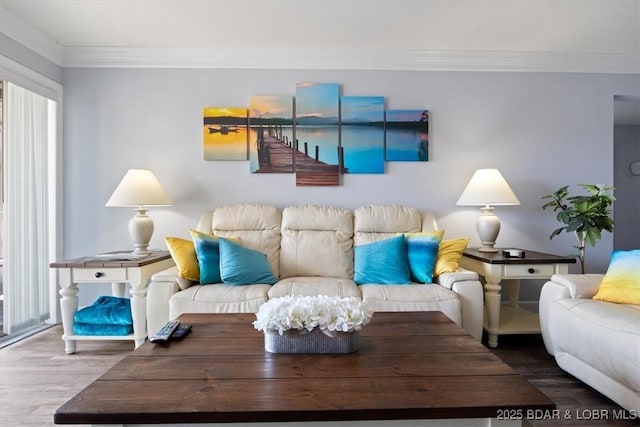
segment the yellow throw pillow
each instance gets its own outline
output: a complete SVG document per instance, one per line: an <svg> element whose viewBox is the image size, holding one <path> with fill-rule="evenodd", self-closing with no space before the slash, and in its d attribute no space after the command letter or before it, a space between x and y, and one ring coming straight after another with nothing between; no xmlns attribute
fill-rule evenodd
<svg viewBox="0 0 640 427"><path fill-rule="evenodd" d="M640 305L640 249L626 251L620 250L612 252L609 266L596 294L593 299L616 303Z"/></svg>
<svg viewBox="0 0 640 427"><path fill-rule="evenodd" d="M180 277L191 281L198 282L199 280L199 268L195 248L193 241L176 237L166 237L165 241L173 259L179 271Z"/></svg>
<svg viewBox="0 0 640 427"><path fill-rule="evenodd" d="M434 277L438 276L443 273L450 272L456 272L459 268L459 263L463 252L467 247L469 240L468 238L460 238L458 239L443 240L440 244L434 269Z"/></svg>

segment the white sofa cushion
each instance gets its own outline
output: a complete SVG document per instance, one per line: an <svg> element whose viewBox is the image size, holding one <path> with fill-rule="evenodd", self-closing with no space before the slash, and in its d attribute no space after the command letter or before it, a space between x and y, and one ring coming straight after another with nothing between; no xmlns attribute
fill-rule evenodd
<svg viewBox="0 0 640 427"><path fill-rule="evenodd" d="M640 306L610 303L588 299L561 299L554 302L549 314L549 324L553 325L549 331L555 357L562 368L572 372L570 366L565 366L564 355L570 355L569 360L576 359L590 366L595 367L601 372L633 390L640 393ZM591 384L597 389L597 385Z"/></svg>
<svg viewBox="0 0 640 427"><path fill-rule="evenodd" d="M239 204L223 206L215 210L212 217L211 232L217 236L224 237L238 237L242 246L259 251L266 254L273 273L276 278L280 276L279 260L280 252L280 240L281 212L277 207L270 205Z"/></svg>
<svg viewBox="0 0 640 427"><path fill-rule="evenodd" d="M169 310L170 318L174 319L181 314L186 313L248 313L257 312L259 306L268 300L268 292L271 286L267 285L251 285L237 286L224 284L195 285L173 295L169 301Z"/></svg>
<svg viewBox="0 0 640 427"><path fill-rule="evenodd" d="M460 302L457 294L453 291L436 284L429 285L413 283L409 285L359 285L363 301L367 302L375 311L441 311L459 326L462 326Z"/></svg>
<svg viewBox="0 0 640 427"><path fill-rule="evenodd" d="M334 207L310 205L288 207L283 210L281 231L282 235L280 253L280 274L282 278L298 276L320 276L353 279L353 213L346 209Z"/></svg>
<svg viewBox="0 0 640 427"><path fill-rule="evenodd" d="M354 245L356 246L373 242L395 236L399 233L412 232L418 232L422 231L422 214L416 208L400 205L375 205L357 208L354 212Z"/></svg>
<svg viewBox="0 0 640 427"><path fill-rule="evenodd" d="M355 297L361 300L361 294L356 284L350 279L330 277L303 277L298 277L284 278L270 288L268 294L269 298L281 297L287 295L301 295L305 296L324 295L346 297Z"/></svg>

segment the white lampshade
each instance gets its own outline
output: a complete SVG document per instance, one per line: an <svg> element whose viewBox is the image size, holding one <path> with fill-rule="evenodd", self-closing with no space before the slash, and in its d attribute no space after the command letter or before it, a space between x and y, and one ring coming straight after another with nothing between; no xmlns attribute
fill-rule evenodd
<svg viewBox="0 0 640 427"><path fill-rule="evenodd" d="M457 202L457 205L478 206L482 206L481 213L476 222L476 228L482 244L479 250L483 252L497 252L494 246L500 230L500 223L499 219L493 212L493 206L502 205L520 205L520 201L510 187L500 172L496 169L479 169L474 174Z"/></svg>
<svg viewBox="0 0 640 427"><path fill-rule="evenodd" d="M149 254L148 245L153 233L154 227L153 221L147 215L145 206L171 206L172 202L152 172L148 170L130 169L125 175L105 205L108 207L135 207L136 214L129 222L128 229L134 248L134 254L140 255Z"/></svg>
<svg viewBox="0 0 640 427"><path fill-rule="evenodd" d="M520 205L520 201L510 187L505 179L497 169L479 169L474 174L457 202L457 205L477 206L492 205Z"/></svg>
<svg viewBox="0 0 640 427"><path fill-rule="evenodd" d="M147 206L171 206L172 202L153 173L149 170L135 169L129 169L105 205L108 207L124 207Z"/></svg>

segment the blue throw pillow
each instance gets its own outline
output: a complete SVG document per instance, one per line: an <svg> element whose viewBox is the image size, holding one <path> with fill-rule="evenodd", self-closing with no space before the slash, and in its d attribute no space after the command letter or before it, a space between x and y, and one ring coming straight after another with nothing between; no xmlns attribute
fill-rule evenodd
<svg viewBox="0 0 640 427"><path fill-rule="evenodd" d="M407 256L410 272L411 280L421 283L432 283L434 267L436 261L440 243L444 233L442 229L437 231L414 233L404 233L407 246Z"/></svg>
<svg viewBox="0 0 640 427"><path fill-rule="evenodd" d="M260 284L274 284L278 281L273 274L269 263L265 254L261 252L244 247L227 239L219 238L220 262L220 272L223 283L235 285Z"/></svg>
<svg viewBox="0 0 640 427"><path fill-rule="evenodd" d="M403 234L395 237L363 245L356 246L354 250L355 269L354 280L356 284L410 284L410 280L405 239Z"/></svg>
<svg viewBox="0 0 640 427"><path fill-rule="evenodd" d="M200 280L199 280L201 284L221 283L220 267L219 238L214 236L192 230L189 230L193 240L198 261Z"/></svg>

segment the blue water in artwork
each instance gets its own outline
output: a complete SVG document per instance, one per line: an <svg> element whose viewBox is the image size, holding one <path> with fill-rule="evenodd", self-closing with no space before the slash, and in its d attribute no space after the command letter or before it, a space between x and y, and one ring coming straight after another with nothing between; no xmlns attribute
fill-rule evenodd
<svg viewBox="0 0 640 427"><path fill-rule="evenodd" d="M299 151L304 152L304 143L307 142L308 146L308 153L310 157L315 157L315 146L319 146L319 160L327 164L334 165L338 165L338 159L339 127L337 126L296 126L296 138L299 143Z"/></svg>
<svg viewBox="0 0 640 427"><path fill-rule="evenodd" d="M294 136L298 139L300 152L304 152L304 143L307 143L309 157L315 157L315 146L319 147L319 160L331 165L338 165L338 144L341 137L344 152L345 168L351 173L356 174L361 173L381 174L385 172L385 161L428 161L428 141L421 141L424 137L419 131L407 129L386 129L386 153L385 149L385 130L379 126L357 126L343 125L341 129L337 126L296 126ZM256 144L257 133L255 128L250 128L249 150L250 154L250 166L251 172L255 172L258 168ZM293 140L293 128L285 126L283 132L289 140Z"/></svg>
<svg viewBox="0 0 640 427"><path fill-rule="evenodd" d="M342 144L344 148L345 167L349 173L384 173L384 130L382 126L342 126Z"/></svg>
<svg viewBox="0 0 640 427"><path fill-rule="evenodd" d="M386 161L428 161L428 141L424 135L417 130L399 129L388 129L386 131Z"/></svg>

